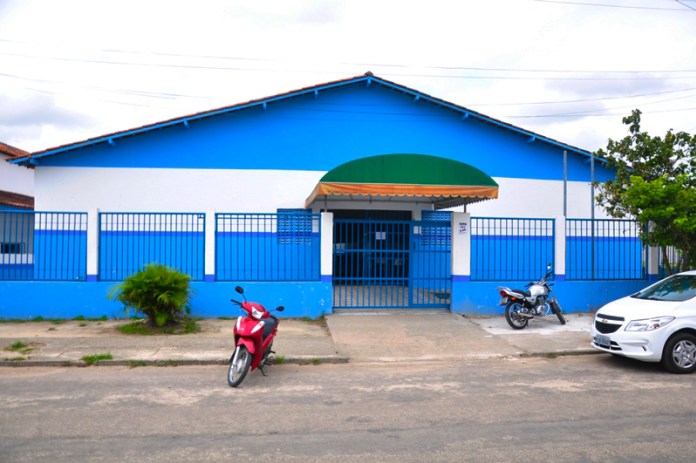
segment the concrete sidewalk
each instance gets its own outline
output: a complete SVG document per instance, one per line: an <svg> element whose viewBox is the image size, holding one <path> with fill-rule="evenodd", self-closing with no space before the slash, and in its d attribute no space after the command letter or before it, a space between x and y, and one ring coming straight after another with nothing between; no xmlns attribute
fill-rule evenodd
<svg viewBox="0 0 696 463"><path fill-rule="evenodd" d="M325 321L282 320L274 346L278 356L291 363L384 362L497 358L521 356L568 355L592 353L589 343L589 333L592 320L592 314L568 314L568 324L562 326L555 317L531 321L526 329L517 332L508 326L503 316L487 317L462 316L445 311L347 311L326 316ZM110 354L113 360L100 361L99 365L141 365L226 364L233 349L232 332L235 321L212 319L199 322L202 332L185 335L125 335L115 329L131 320L0 323L0 366L27 366L50 365L83 366L83 356Z"/></svg>

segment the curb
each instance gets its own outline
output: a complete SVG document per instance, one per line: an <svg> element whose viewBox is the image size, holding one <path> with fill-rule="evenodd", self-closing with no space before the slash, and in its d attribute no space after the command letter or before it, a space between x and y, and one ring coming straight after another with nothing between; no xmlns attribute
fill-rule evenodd
<svg viewBox="0 0 696 463"><path fill-rule="evenodd" d="M175 360L171 359L167 360L133 360L101 360L92 364L88 364L81 360L30 360L0 361L0 367L80 367L84 368L92 366L126 366L131 368L152 366L159 367L194 366L223 365L228 365L229 360L205 360L187 359ZM321 356L317 357L297 357L285 358L281 364L309 365L332 364L344 364L349 362L348 357L338 356Z"/></svg>
<svg viewBox="0 0 696 463"><path fill-rule="evenodd" d="M554 352L542 352L524 353L518 354L518 357L523 358L541 358L546 357L550 358L555 357L571 356L575 356L592 355L606 353L595 349L583 349L581 350L570 350Z"/></svg>
<svg viewBox="0 0 696 463"><path fill-rule="evenodd" d="M12 367L16 368L31 367L73 367L84 368L92 366L99 367L155 367L200 366L228 365L228 360L203 360L197 359L139 360L135 359L127 360L100 360L90 365L81 360L30 360L0 361L0 367ZM281 364L306 365L337 364L346 364L351 362L350 357L340 356L300 356L285 358ZM505 358L551 358L602 354L604 352L594 349L583 349L581 350L570 350L554 352L541 352L519 353ZM382 363L398 363L398 361ZM405 362L414 360L401 360ZM437 359L427 359L431 361Z"/></svg>

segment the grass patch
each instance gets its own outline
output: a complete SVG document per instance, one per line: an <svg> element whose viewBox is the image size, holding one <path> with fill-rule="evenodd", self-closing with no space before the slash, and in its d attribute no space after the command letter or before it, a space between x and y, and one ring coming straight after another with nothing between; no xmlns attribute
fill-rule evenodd
<svg viewBox="0 0 696 463"><path fill-rule="evenodd" d="M317 366L315 365L320 365L322 363L321 359L317 358L316 358L311 361L311 364Z"/></svg>
<svg viewBox="0 0 696 463"><path fill-rule="evenodd" d="M16 341L10 346L9 350L14 351L20 351L27 348L29 346L28 345L20 341Z"/></svg>
<svg viewBox="0 0 696 463"><path fill-rule="evenodd" d="M21 341L17 341L5 348L6 351L15 352L19 353L23 355L28 355L35 349Z"/></svg>
<svg viewBox="0 0 696 463"><path fill-rule="evenodd" d="M125 334L134 335L149 335L154 334L152 327L147 326L145 322L141 320L122 325L117 327L117 330Z"/></svg>
<svg viewBox="0 0 696 463"><path fill-rule="evenodd" d="M323 327L327 327L327 325L325 317L323 315L315 319L310 318L312 317L304 316L296 319L302 322Z"/></svg>
<svg viewBox="0 0 696 463"><path fill-rule="evenodd" d="M179 365L179 361L175 360L168 360L164 361L157 361L155 365L159 367L178 367Z"/></svg>
<svg viewBox="0 0 696 463"><path fill-rule="evenodd" d="M197 320L189 318L185 320L180 324L161 327L153 327L145 320L139 320L123 325L117 327L118 331L124 334L133 335L148 335L167 334L176 335L197 333L201 331L200 325L199 325Z"/></svg>
<svg viewBox="0 0 696 463"><path fill-rule="evenodd" d="M145 362L141 360L136 360L138 361L130 361L129 364L129 368L143 367L147 365L146 364Z"/></svg>
<svg viewBox="0 0 696 463"><path fill-rule="evenodd" d="M184 324L183 330L183 334L190 334L197 333L201 331L201 328L196 319L187 319Z"/></svg>
<svg viewBox="0 0 696 463"><path fill-rule="evenodd" d="M38 316L31 319L14 319L0 318L0 323L14 323L18 324L36 322L43 322L48 321L54 324L62 324L67 321L63 319L48 319L41 316Z"/></svg>
<svg viewBox="0 0 696 463"><path fill-rule="evenodd" d="M87 355L82 357L83 362L84 362L88 365L92 365L100 361L105 360L112 360L113 356L109 353L105 353L101 354Z"/></svg>
<svg viewBox="0 0 696 463"><path fill-rule="evenodd" d="M283 364L287 361L286 360L285 356L281 355L277 355L275 356L274 357L274 363L277 364Z"/></svg>

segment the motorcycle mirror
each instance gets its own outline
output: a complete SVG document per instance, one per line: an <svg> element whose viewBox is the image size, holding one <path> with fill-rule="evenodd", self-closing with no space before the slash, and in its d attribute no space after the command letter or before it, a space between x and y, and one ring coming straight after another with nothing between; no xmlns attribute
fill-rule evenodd
<svg viewBox="0 0 696 463"><path fill-rule="evenodd" d="M244 291L242 287L240 286L236 286L235 289L236 292L243 295L244 293Z"/></svg>
<svg viewBox="0 0 696 463"><path fill-rule="evenodd" d="M278 306L276 309L276 311L281 312L284 310L284 306Z"/></svg>

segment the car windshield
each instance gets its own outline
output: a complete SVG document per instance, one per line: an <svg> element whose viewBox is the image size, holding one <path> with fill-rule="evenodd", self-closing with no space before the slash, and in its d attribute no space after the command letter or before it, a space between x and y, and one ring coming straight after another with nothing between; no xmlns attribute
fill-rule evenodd
<svg viewBox="0 0 696 463"><path fill-rule="evenodd" d="M664 301L684 301L696 297L696 275L674 275L663 280L641 291L633 296L639 299L644 299Z"/></svg>

